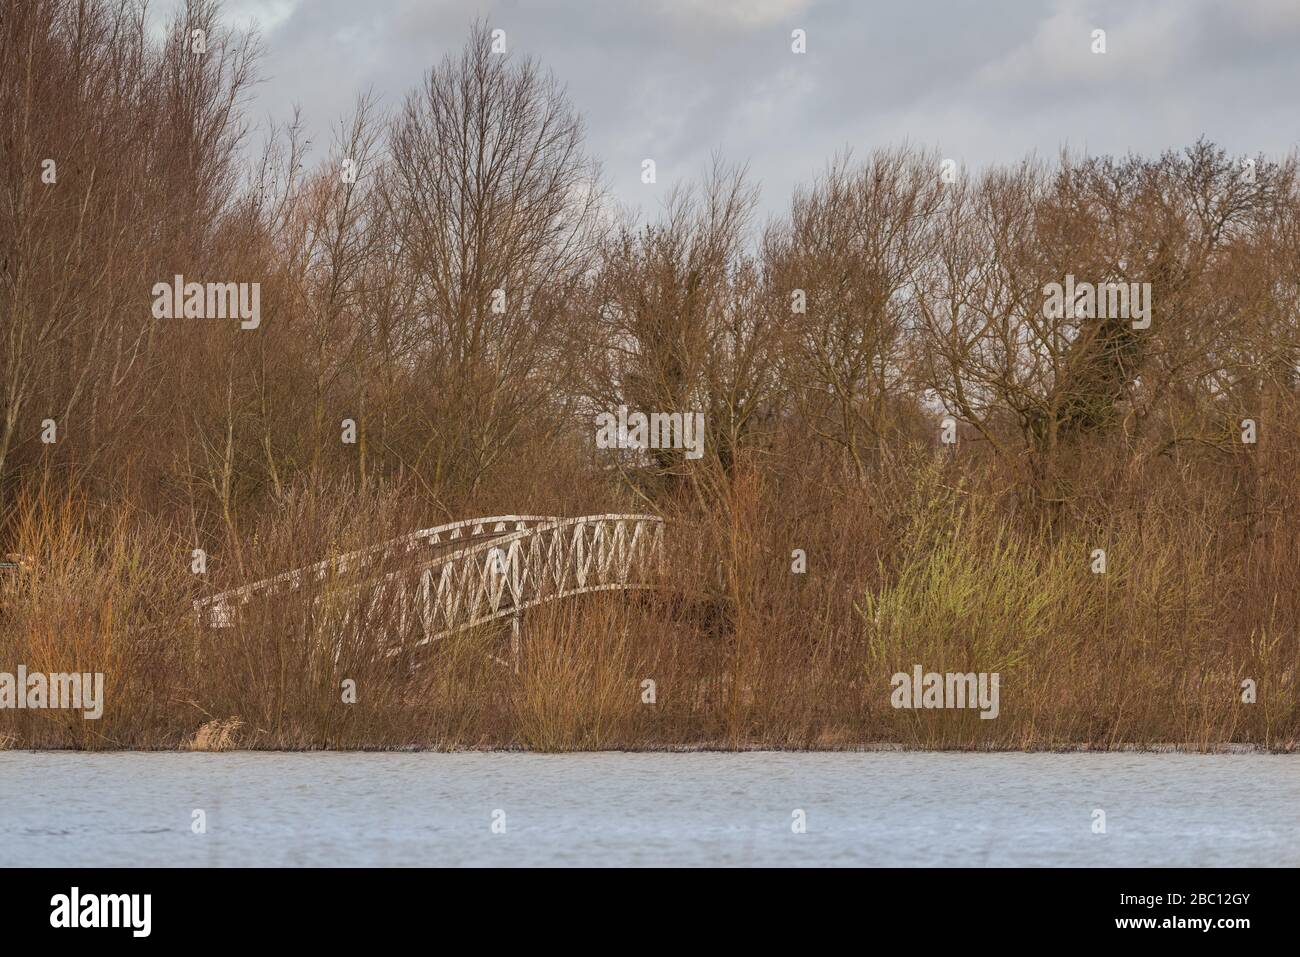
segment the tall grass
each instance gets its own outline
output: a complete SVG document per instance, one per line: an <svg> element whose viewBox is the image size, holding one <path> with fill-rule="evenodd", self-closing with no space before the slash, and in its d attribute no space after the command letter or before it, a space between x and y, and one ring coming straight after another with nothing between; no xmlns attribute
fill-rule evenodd
<svg viewBox="0 0 1300 957"><path fill-rule="evenodd" d="M1299 731L1296 558L1286 515L1275 515L1248 547L1233 543L1233 524L1211 510L1197 518L1142 502L1061 522L1030 521L993 491L964 484L943 461L924 453L865 482L822 474L764 478L741 471L717 496L669 512L669 569L660 590L587 597L533 609L522 618L522 654L512 657L509 622L473 629L421 646L418 620L402 616L396 602L372 602L325 583L325 601L293 593L247 607L232 629L200 628L190 604L199 596L383 540L445 518L415 511L406 495L343 488L285 495L278 509L214 549L206 576L191 573L192 540L169 524L122 507L93 507L72 496L28 495L15 507L8 540L33 561L26 575L9 577L0 607L0 670L104 672L105 717L90 722L74 711L0 710L0 738L15 748L523 748L547 751L700 747L850 748L883 744L938 748L1034 748L1246 742L1277 749L1293 748ZM935 672L997 672L1001 675L1000 717L983 721L976 710L892 708L890 678L917 665ZM1094 548L1106 548L1106 572L1093 573ZM1254 704L1241 700L1246 678L1258 688ZM807 571L796 572L795 549L806 555Z"/></svg>

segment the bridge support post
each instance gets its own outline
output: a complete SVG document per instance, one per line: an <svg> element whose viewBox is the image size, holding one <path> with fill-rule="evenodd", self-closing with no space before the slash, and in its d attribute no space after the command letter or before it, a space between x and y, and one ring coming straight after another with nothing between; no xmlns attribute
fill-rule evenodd
<svg viewBox="0 0 1300 957"><path fill-rule="evenodd" d="M521 613L516 613L511 620L511 647L513 666L515 674L518 674L520 669L521 645Z"/></svg>

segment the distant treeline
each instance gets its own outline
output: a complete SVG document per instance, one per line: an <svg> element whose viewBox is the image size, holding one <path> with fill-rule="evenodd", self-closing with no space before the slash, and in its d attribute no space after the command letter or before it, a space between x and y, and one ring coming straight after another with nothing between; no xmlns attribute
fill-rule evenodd
<svg viewBox="0 0 1300 957"><path fill-rule="evenodd" d="M976 173L910 146L837 156L791 199L788 216L757 226L757 183L720 157L695 183L672 186L648 223L614 207L559 79L527 57L496 53L485 24L387 113L360 95L321 155L309 155L298 122L273 130L257 163L245 160L258 40L223 27L216 2L192 0L155 41L136 2L15 0L0 18L0 547L32 566L0 599L0 654L36 669L107 673L105 718L93 725L37 713L14 718L13 740L41 745L176 746L205 720L237 718L251 746L645 746L698 743L844 746L882 740L949 746L1248 740L1285 748L1300 728L1300 486L1300 190L1296 157L1236 157L1205 141L1158 156L1033 158ZM547 612L530 630L534 658L518 679L487 666L478 646L399 674L357 659L374 690L345 714L313 638L264 627L214 639L179 614L195 596L413 528L486 513L578 514L633 508L677 518L681 601ZM924 669L1003 674L1000 718L890 710L889 676ZM597 422L625 408L646 414L703 413L702 454L666 443L639 452L596 442ZM230 299L220 318L186 315L184 282L195 282ZM660 703L648 708L635 690L646 676L658 680ZM213 556L207 579L190 574L194 548Z"/></svg>

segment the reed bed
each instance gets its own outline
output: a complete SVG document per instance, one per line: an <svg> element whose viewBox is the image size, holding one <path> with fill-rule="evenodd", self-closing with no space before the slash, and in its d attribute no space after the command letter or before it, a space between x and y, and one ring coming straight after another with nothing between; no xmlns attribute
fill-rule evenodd
<svg viewBox="0 0 1300 957"><path fill-rule="evenodd" d="M1299 730L1294 550L1276 542L1289 531L1282 514L1243 555L1209 524L1154 510L1054 528L1024 522L996 496L967 485L935 456L921 456L869 489L805 482L798 512L782 507L792 494L765 486L756 474L737 482L707 511L669 512L669 564L661 589L579 597L535 608L523 618L521 654L512 658L508 623L487 625L422 645L418 622L349 595L313 603L306 595L287 595L251 609L227 630L200 627L190 604L198 596L396 536L425 522L397 494L343 489L289 495L278 510L212 553L206 575L195 575L182 531L123 507L91 506L72 495L27 497L16 507L12 541L33 562L22 576L10 576L0 612L0 661L25 663L29 671L104 672L105 714L95 721L68 710L0 710L0 737L18 748L270 749L515 748L544 751L687 748L848 749L890 744L916 748L1001 749L1247 744L1289 751ZM933 672L998 673L1001 705L994 721L969 708L908 709L891 706L891 677L919 666ZM1106 572L1093 571L1092 550L1100 541L1108 551ZM1247 678L1256 686L1256 701L1242 701ZM806 555L806 571L796 571L795 549Z"/></svg>

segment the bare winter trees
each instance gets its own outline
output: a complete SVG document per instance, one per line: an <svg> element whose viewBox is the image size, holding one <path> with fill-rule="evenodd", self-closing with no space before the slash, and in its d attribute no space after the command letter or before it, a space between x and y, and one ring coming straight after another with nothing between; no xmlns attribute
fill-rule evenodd
<svg viewBox="0 0 1300 957"><path fill-rule="evenodd" d="M133 4L49 2L14 5L0 25L0 495L58 469L162 511L179 506L193 527L217 520L231 529L299 483L399 481L441 509L486 493L520 473L579 475L595 499L628 491L666 500L700 474L725 482L751 450L765 463L820 464L860 485L898 453L935 445L944 415L962 422L961 459L1032 501L1069 505L1102 473L1137 477L1187 461L1232 462L1231 480L1264 495L1241 434L1250 419L1264 451L1296 431L1299 203L1294 159L1237 161L1207 143L1156 158L1060 158L945 176L939 156L905 147L838 159L791 203L788 215L759 223L757 184L722 162L674 190L649 224L613 214L565 93L536 63L496 52L484 26L387 113L361 96L323 157L312 157L295 123L271 136L264 158L240 180L241 99L252 78L253 41L221 30L212 4L193 0L158 43ZM259 282L263 317L258 329L150 316L149 290L179 273L203 282ZM593 416L619 410L705 417L703 462L663 445L636 455L605 455L593 445ZM1098 303L1128 288L1150 289L1143 316L1047 305L1048 288L1096 288Z"/></svg>
<svg viewBox="0 0 1300 957"><path fill-rule="evenodd" d="M1042 497L1058 502L1069 495L1070 480L1058 472L1060 461L1088 448L1134 462L1171 451L1184 442L1216 444L1213 435L1231 438L1225 428L1229 394L1247 387L1253 361L1244 354L1265 334L1271 355L1288 355L1292 334L1271 318L1284 273L1265 248L1296 199L1293 164L1238 163L1204 143L1183 153L1147 159L1062 161L1055 171L1034 162L949 187L941 212L934 256L918 289L922 381L952 413L976 427L1009 461L1025 461ZM1048 289L1053 286L1081 290L1077 300L1052 309ZM1145 292L1147 303L1129 296ZM1122 315L1108 312L1118 302Z"/></svg>
<svg viewBox="0 0 1300 957"><path fill-rule="evenodd" d="M157 430L155 416L173 407L181 385L165 369L170 339L151 323L145 304L152 282L203 262L211 249L215 213L234 186L232 159L240 134L238 103L255 53L251 40L232 36L218 28L212 4L195 3L178 19L167 42L157 47L148 38L141 9L129 4L14 3L0 20L0 394L0 501L19 470L40 462L77 469L83 481L102 483L145 445L144 438ZM193 54L190 37L204 36L206 55ZM55 425L42 443L42 422Z"/></svg>
<svg viewBox="0 0 1300 957"><path fill-rule="evenodd" d="M773 322L760 265L744 251L757 193L742 172L716 164L700 189L679 188L671 193L657 222L642 228L626 223L611 237L604 250L599 277L590 300L590 356L586 386L591 407L609 409L624 404L636 411L681 414L700 411L705 415L708 454L729 464L738 446L756 426L764 404L775 386L773 337L781 325ZM680 474L685 459L683 450L659 447L649 451L650 467L656 475Z"/></svg>
<svg viewBox="0 0 1300 957"><path fill-rule="evenodd" d="M462 55L431 71L421 89L409 94L393 124L390 147L390 173L385 188L386 211L400 255L395 264L409 286L414 372L429 385L418 403L425 440L407 452L414 467L430 471L435 485L451 479L473 486L515 445L548 431L565 408L566 354L576 335L570 321L580 286L591 270L599 220L600 187L595 166L583 153L581 125L555 80L530 61L515 62L493 51L488 30L478 27Z"/></svg>
<svg viewBox="0 0 1300 957"><path fill-rule="evenodd" d="M49 572L15 604L0 608L0 643L75 655L135 649L141 701L189 701L199 686L212 713L247 715L299 747L298 722L322 720L331 739L335 694L303 697L304 711L283 707L292 676L337 660L330 627L310 634L282 616L245 644L221 645L239 711L209 665L214 646L177 644L186 598L434 524L436 516L674 512L680 530L672 582L681 602L638 641L672 636L663 667L677 688L697 688L737 743L768 708L793 704L795 732L778 744L849 740L838 736L863 714L864 643L878 666L900 648L1034 662L1018 685L1039 689L1040 715L1053 729L1061 702L1119 662L1139 682L1079 700L1078 738L1117 741L1132 720L1134 700L1157 701L1185 660L1196 681L1243 667L1288 708L1300 603L1277 584L1300 574L1300 183L1294 158L1244 161L1204 143L1156 157L1033 159L955 175L936 154L904 147L836 159L784 213L760 223L758 184L721 160L673 191L649 220L616 215L583 148L582 125L556 81L536 64L494 50L489 30L449 57L399 103L362 96L315 156L295 119L241 177L242 98L256 51L250 39L224 32L208 0L190 0L160 41L133 0L36 0L0 6L0 554L16 550ZM260 323L153 315L150 292L180 276L224 288L257 283ZM625 409L663 423L704 420L698 458L690 446L608 447L597 442L597 418ZM465 685L454 663L433 698L457 713L470 697L512 705L502 684ZM596 638L626 634L594 616L576 646L556 645L553 662L583 666ZM1239 733L1240 709L1209 685L1192 687L1227 737ZM1151 741L1201 725L1189 710L1147 724ZM394 708L429 701L428 687L391 684ZM1115 576L1092 579L1085 559L1106 547ZM708 740L722 725L682 721L683 741ZM1295 715L1265 712L1255 731L1293 728ZM829 738L818 737L823 703L836 700ZM1011 734L1013 745L1042 740L1042 725ZM693 711L695 693L674 694L672 707Z"/></svg>
<svg viewBox="0 0 1300 957"><path fill-rule="evenodd" d="M942 193L936 157L904 149L877 152L857 166L847 156L835 162L810 190L795 195L788 235L768 248L791 299L791 361L786 370L794 381L801 422L811 432L844 452L860 476L869 458L877 457L888 433L899 425L900 403L913 392L911 340L920 279L935 246Z"/></svg>

